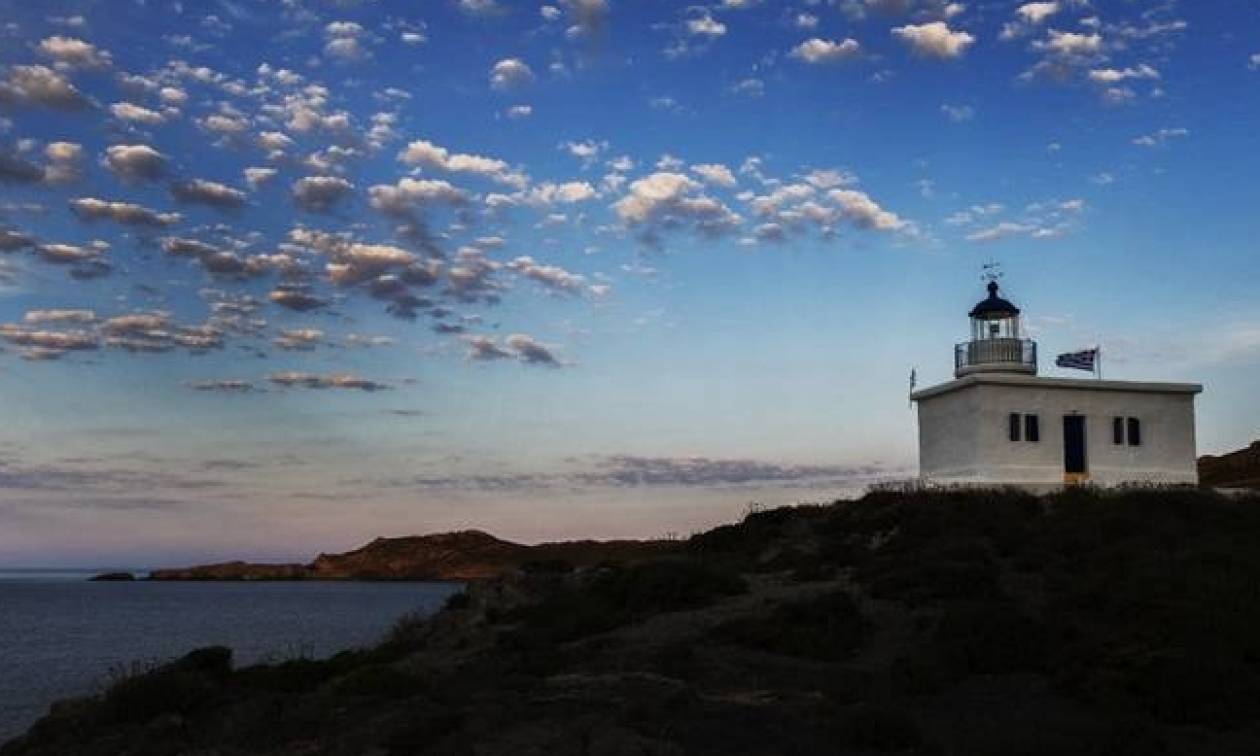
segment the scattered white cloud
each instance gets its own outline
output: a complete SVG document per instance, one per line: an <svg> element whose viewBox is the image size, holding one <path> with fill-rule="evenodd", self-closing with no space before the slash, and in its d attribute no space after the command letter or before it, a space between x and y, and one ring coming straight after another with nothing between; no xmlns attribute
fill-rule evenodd
<svg viewBox="0 0 1260 756"><path fill-rule="evenodd" d="M120 120L152 126L161 124L166 121L166 117L163 113L127 102L115 102L110 107L111 113Z"/></svg>
<svg viewBox="0 0 1260 756"><path fill-rule="evenodd" d="M812 38L801 43L791 50L790 56L799 60L812 64L834 62L853 58L860 54L861 46L856 40L849 38L837 42L820 38Z"/></svg>
<svg viewBox="0 0 1260 756"><path fill-rule="evenodd" d="M109 52L99 49L94 45L77 38L56 35L43 39L36 49L41 55L69 68L84 68L95 69L106 68L112 65L112 58Z"/></svg>
<svg viewBox="0 0 1260 756"><path fill-rule="evenodd" d="M84 95L60 73L42 65L17 65L10 68L7 76L0 84L0 103L10 103L18 105L44 107L61 110L82 110L91 107L91 101Z"/></svg>
<svg viewBox="0 0 1260 756"><path fill-rule="evenodd" d="M398 155L398 159L405 164L456 173L467 173L484 177L499 183L522 189L528 184L528 179L523 173L512 169L506 161L473 154L455 153L426 140L417 140L412 142Z"/></svg>
<svg viewBox="0 0 1260 756"><path fill-rule="evenodd" d="M976 41L974 36L964 31L951 30L946 22L936 21L918 25L908 25L892 28L892 34L910 46L913 51L921 56L943 59L958 58Z"/></svg>
<svg viewBox="0 0 1260 756"><path fill-rule="evenodd" d="M351 194L354 187L352 183L344 178L336 176L310 176L299 179L292 184L291 193L295 202L304 209L316 212L328 212L343 199Z"/></svg>
<svg viewBox="0 0 1260 756"><path fill-rule="evenodd" d="M202 204L222 208L237 208L243 206L246 201L246 193L218 182L201 179L191 179L174 183L171 188L172 196L181 202Z"/></svg>
<svg viewBox="0 0 1260 756"><path fill-rule="evenodd" d="M97 198L86 197L71 200L69 204L73 212L83 219L89 220L108 219L122 224L142 226L169 226L179 222L182 217L177 213L162 213L134 203L102 200Z"/></svg>
<svg viewBox="0 0 1260 756"><path fill-rule="evenodd" d="M737 186L738 182L731 170L727 166L720 164L697 164L691 166L691 170L705 182L711 185L729 189Z"/></svg>
<svg viewBox="0 0 1260 756"><path fill-rule="evenodd" d="M714 37L719 37L726 34L727 28L725 24L715 19L710 15L706 13L697 17L691 18L686 21L686 27L689 34L697 36Z"/></svg>
<svg viewBox="0 0 1260 756"><path fill-rule="evenodd" d="M495 63L489 74L490 85L492 89L503 91L518 88L533 82L535 77L531 68L523 61L518 58L508 58Z"/></svg>
<svg viewBox="0 0 1260 756"><path fill-rule="evenodd" d="M1140 136L1132 140L1133 144L1140 146L1153 148L1164 144L1173 139L1183 138L1189 136L1189 131L1185 128L1162 128L1152 133Z"/></svg>

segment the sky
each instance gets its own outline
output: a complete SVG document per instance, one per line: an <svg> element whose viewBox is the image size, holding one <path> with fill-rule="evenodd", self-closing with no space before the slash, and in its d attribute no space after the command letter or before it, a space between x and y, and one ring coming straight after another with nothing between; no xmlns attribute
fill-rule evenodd
<svg viewBox="0 0 1260 756"><path fill-rule="evenodd" d="M922 386L951 378L953 344L967 337L966 311L983 296L982 265L999 263L1004 294L1020 306L1049 376L1054 354L1101 344L1106 378L1198 381L1199 452L1227 452L1260 437L1259 362L1260 7L1253 3L1156 1L722 0L691 5L653 1L375 0L0 2L0 565L165 565L230 558L293 559L352 548L373 537L477 527L514 540L681 535L737 518L750 504L826 500L916 473L915 421L906 396L912 367Z"/></svg>

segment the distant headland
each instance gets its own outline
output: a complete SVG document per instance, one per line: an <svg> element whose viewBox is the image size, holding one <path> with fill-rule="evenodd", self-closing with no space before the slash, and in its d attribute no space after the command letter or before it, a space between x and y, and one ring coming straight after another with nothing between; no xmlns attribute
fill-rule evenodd
<svg viewBox="0 0 1260 756"><path fill-rule="evenodd" d="M285 563L275 564L238 561L181 568L152 570L147 577L152 581L177 581L396 580L421 581L465 581L491 578L534 565L575 568L667 555L681 550L682 542L665 540L621 540L603 541L585 540L527 545L504 540L477 529L456 532L389 538L378 538L357 549L339 554L321 554L308 564Z"/></svg>

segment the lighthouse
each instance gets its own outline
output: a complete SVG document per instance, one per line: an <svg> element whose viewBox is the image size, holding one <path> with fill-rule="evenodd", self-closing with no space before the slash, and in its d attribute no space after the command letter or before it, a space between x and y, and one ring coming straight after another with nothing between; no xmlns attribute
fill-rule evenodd
<svg viewBox="0 0 1260 756"><path fill-rule="evenodd" d="M1203 390L1200 384L1050 377L1038 375L1037 344L1025 335L1020 308L1004 297L996 280L988 280L986 297L969 310L970 339L954 346L954 379L910 394L918 412L920 480L926 484L1013 485L1038 490L1083 483L1108 486L1134 483L1197 484L1194 397Z"/></svg>

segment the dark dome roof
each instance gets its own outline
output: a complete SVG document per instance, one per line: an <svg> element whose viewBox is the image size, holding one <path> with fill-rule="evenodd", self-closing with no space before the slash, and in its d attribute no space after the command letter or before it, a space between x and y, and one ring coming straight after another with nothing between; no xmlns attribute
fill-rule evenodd
<svg viewBox="0 0 1260 756"><path fill-rule="evenodd" d="M969 313L969 318L996 319L1010 317L1017 317L1021 311L1009 301L998 296L998 284L992 280L988 285L988 297L977 304Z"/></svg>

